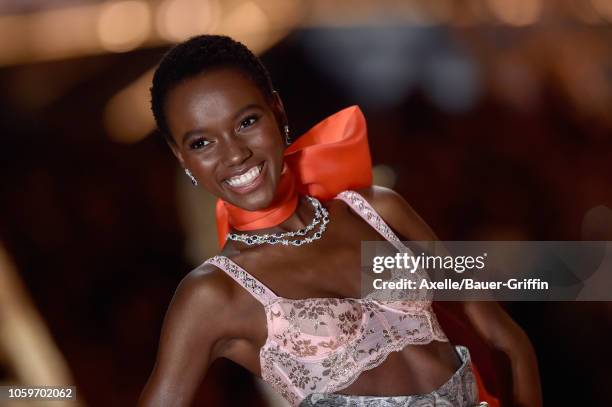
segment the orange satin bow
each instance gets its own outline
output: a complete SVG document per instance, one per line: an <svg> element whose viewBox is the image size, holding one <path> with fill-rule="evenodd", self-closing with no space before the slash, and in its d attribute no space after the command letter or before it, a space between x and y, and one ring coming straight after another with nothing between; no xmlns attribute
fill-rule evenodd
<svg viewBox="0 0 612 407"><path fill-rule="evenodd" d="M280 224L296 210L299 194L310 195L322 200L329 200L344 190L361 188L371 185L372 181L371 161L368 143L365 119L358 106L350 106L328 117L300 137L284 151L284 166L273 204L267 208L255 211L247 211L220 199L216 203L216 212L218 239L220 247L224 246L230 225L236 229L243 231L260 229Z"/></svg>

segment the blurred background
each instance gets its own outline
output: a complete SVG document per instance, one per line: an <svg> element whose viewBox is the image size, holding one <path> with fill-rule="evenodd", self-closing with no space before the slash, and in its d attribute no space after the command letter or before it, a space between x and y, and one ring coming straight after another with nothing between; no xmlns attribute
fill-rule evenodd
<svg viewBox="0 0 612 407"><path fill-rule="evenodd" d="M180 279L216 251L212 198L191 185L153 125L148 92L153 68L170 45L199 33L222 33L240 40L262 57L285 104L293 135L300 134L322 119L347 105L359 104L367 117L376 183L394 188L402 194L443 240L612 240L612 0L408 0L404 1L278 0L0 0L0 384L76 384L80 406L134 406L153 366L163 315ZM612 306L608 303L524 303L503 304L533 340L540 364L545 405L609 405L609 387L612 382ZM218 361L202 385L197 405L279 406L247 372L230 362Z"/></svg>

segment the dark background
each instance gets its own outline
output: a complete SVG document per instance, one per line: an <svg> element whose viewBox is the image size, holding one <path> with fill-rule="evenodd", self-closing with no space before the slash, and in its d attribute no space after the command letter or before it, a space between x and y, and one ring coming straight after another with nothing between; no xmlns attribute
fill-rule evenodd
<svg viewBox="0 0 612 407"><path fill-rule="evenodd" d="M581 240L584 217L590 209L603 205L612 208L612 121L610 113L612 74L609 24L590 25L574 22L565 26L509 27L486 23L477 27L415 27L409 24L298 29L261 55L286 106L293 134L300 134L321 119L348 105L359 104L367 118L374 165L384 164L396 173L396 188L443 240ZM185 235L177 195L177 163L158 133L132 144L115 143L106 136L101 113L110 97L156 63L168 47L156 47L128 52L0 67L0 166L0 239L10 253L31 296L74 375L79 393L89 406L133 406L153 366L163 315L179 280L197 264L184 257ZM503 304L531 338L537 352L546 405L606 405L612 380L611 358L612 307L607 303L552 303L528 302ZM198 399L207 405L264 405L248 373L230 363L220 362L207 377ZM27 94L71 77L61 94L49 103L32 103ZM374 91L400 87L404 90L388 100ZM384 61L402 65L400 70L386 70ZM0 377L10 380L13 371L7 366ZM599 72L605 81L593 83L595 72ZM397 46L396 38L411 38Z"/></svg>

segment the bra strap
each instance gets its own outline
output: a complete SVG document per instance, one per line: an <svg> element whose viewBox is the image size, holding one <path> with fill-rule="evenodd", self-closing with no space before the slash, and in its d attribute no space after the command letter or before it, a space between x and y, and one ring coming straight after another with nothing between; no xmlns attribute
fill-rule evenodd
<svg viewBox="0 0 612 407"><path fill-rule="evenodd" d="M271 290L241 267L226 256L217 255L205 261L205 263L211 264L221 269L255 297L260 302L264 305L267 305L277 298L277 295Z"/></svg>
<svg viewBox="0 0 612 407"><path fill-rule="evenodd" d="M334 199L341 199L346 203L367 222L397 249L400 251L406 251L407 247L402 244L401 241L391 229L363 196L356 192L351 190L347 190L339 193Z"/></svg>

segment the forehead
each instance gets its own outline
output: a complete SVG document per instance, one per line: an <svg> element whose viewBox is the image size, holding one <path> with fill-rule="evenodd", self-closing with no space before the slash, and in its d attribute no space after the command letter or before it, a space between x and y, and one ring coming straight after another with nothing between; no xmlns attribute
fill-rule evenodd
<svg viewBox="0 0 612 407"><path fill-rule="evenodd" d="M170 129L172 133L184 131L188 131L189 127L200 126L210 126L229 118L244 106L251 104L258 104L265 108L267 104L265 98L253 80L239 70L230 68L212 70L184 80L178 84L168 92L165 104L165 112Z"/></svg>

